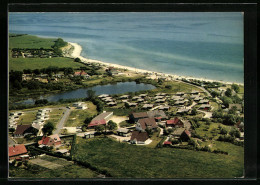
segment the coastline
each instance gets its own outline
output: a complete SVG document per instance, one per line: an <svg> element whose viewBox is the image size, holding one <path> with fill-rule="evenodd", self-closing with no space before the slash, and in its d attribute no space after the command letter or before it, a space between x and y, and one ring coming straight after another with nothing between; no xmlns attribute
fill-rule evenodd
<svg viewBox="0 0 260 185"><path fill-rule="evenodd" d="M153 74L149 77L156 80L157 76L169 78L173 80L181 79L183 78L188 80L192 79L195 80L211 82L218 82L229 85L232 84L236 84L244 86L244 84L243 83L229 82L222 81L209 79L192 77L188 76L183 76L171 74L164 73L152 71L126 66L121 65L117 64L109 63L97 60L91 59L86 58L80 55L82 51L82 47L78 44L76 43L68 42L72 47L73 45L73 50L71 54L70 55L71 58L78 58L84 63L96 63L101 64L107 67L111 67L118 68L122 69L127 70L138 73L144 73Z"/></svg>

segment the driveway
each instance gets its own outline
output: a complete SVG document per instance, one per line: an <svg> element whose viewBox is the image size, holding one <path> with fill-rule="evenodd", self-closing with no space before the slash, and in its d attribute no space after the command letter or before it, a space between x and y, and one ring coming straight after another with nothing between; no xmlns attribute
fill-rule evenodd
<svg viewBox="0 0 260 185"><path fill-rule="evenodd" d="M211 118L212 116L212 112L210 112L198 110L200 112L204 113L205 114L203 118Z"/></svg>
<svg viewBox="0 0 260 185"><path fill-rule="evenodd" d="M55 134L59 134L60 131L63 127L65 122L69 116L71 111L70 109L66 109L63 115L63 116L56 126L56 130L52 133Z"/></svg>

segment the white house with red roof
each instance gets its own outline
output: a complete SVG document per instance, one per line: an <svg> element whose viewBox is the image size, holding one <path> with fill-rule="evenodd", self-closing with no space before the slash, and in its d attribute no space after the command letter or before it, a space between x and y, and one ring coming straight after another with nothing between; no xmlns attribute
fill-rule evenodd
<svg viewBox="0 0 260 185"><path fill-rule="evenodd" d="M29 155L27 154L27 150L24 144L19 144L21 145L17 145L9 146L9 153L8 151L9 160L15 160L13 159L20 160L25 160L29 159Z"/></svg>
<svg viewBox="0 0 260 185"><path fill-rule="evenodd" d="M49 146L60 146L61 144L61 140L58 134L53 134L55 135L48 136L44 136L43 135L42 140L38 141L39 147L47 146L51 147Z"/></svg>

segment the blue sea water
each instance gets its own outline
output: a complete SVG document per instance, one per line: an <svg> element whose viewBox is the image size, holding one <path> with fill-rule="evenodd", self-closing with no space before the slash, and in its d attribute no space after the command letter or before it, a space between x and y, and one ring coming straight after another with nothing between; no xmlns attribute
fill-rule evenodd
<svg viewBox="0 0 260 185"><path fill-rule="evenodd" d="M141 12L136 13L130 12L99 13L95 12L77 13L25 13L9 12L9 33L24 33L48 37L60 37L67 41L76 42L83 47L82 56L93 59L144 69L173 74L197 77L234 82L244 83L244 72L243 63L244 59L243 42L243 14L240 12Z"/></svg>

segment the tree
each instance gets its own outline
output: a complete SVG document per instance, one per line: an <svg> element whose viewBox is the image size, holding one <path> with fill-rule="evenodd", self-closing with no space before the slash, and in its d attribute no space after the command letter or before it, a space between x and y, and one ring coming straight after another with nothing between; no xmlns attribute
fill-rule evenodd
<svg viewBox="0 0 260 185"><path fill-rule="evenodd" d="M78 57L74 59L74 62L81 62L80 57L79 59Z"/></svg>
<svg viewBox="0 0 260 185"><path fill-rule="evenodd" d="M34 69L33 72L35 75L39 75L40 74L40 70L38 69Z"/></svg>
<svg viewBox="0 0 260 185"><path fill-rule="evenodd" d="M232 90L229 88L227 88L226 92L225 90L225 94L227 97L231 97L232 95Z"/></svg>
<svg viewBox="0 0 260 185"><path fill-rule="evenodd" d="M153 133L152 129L147 127L145 130L147 133L149 137L151 137Z"/></svg>
<svg viewBox="0 0 260 185"><path fill-rule="evenodd" d="M53 123L49 121L49 122L44 125L42 129L43 134L46 135L51 135L53 131L55 128Z"/></svg>
<svg viewBox="0 0 260 185"><path fill-rule="evenodd" d="M91 90L87 90L87 96L89 100L93 100L95 97L95 91L94 91L90 89Z"/></svg>
<svg viewBox="0 0 260 185"><path fill-rule="evenodd" d="M223 104L225 107L229 107L230 106L228 105L233 103L232 99L226 96L224 96L221 98L223 102Z"/></svg>
<svg viewBox="0 0 260 185"><path fill-rule="evenodd" d="M217 92L213 90L211 93L212 97L214 98L220 96L220 93Z"/></svg>
<svg viewBox="0 0 260 185"><path fill-rule="evenodd" d="M228 114L236 114L237 108L236 106L232 106L230 110L229 109Z"/></svg>
<svg viewBox="0 0 260 185"><path fill-rule="evenodd" d="M236 122L237 117L235 115L231 114L228 114L224 116L223 124L230 125L234 125Z"/></svg>
<svg viewBox="0 0 260 185"><path fill-rule="evenodd" d="M191 114L194 115L198 114L197 113L197 109L196 108L192 108Z"/></svg>
<svg viewBox="0 0 260 185"><path fill-rule="evenodd" d="M108 129L113 131L117 129L117 125L114 121L110 120L107 125L108 127L107 126Z"/></svg>
<svg viewBox="0 0 260 185"><path fill-rule="evenodd" d="M11 132L13 134L15 130L15 128L9 128L9 132Z"/></svg>
<svg viewBox="0 0 260 185"><path fill-rule="evenodd" d="M231 87L237 94L239 91L239 86L236 84L232 84Z"/></svg>
<svg viewBox="0 0 260 185"><path fill-rule="evenodd" d="M103 125L99 125L95 127L95 130L100 133L101 133L105 130L105 126Z"/></svg>

